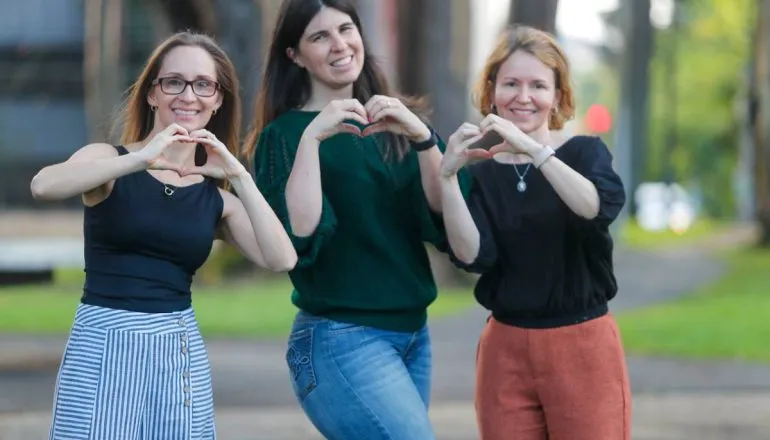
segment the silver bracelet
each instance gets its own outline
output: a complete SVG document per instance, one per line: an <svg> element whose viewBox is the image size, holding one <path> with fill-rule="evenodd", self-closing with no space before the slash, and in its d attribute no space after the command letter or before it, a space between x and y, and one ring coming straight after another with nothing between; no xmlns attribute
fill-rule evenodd
<svg viewBox="0 0 770 440"><path fill-rule="evenodd" d="M537 152L533 158L533 164L536 168L540 168L547 160L555 154L555 151L551 147L546 145Z"/></svg>

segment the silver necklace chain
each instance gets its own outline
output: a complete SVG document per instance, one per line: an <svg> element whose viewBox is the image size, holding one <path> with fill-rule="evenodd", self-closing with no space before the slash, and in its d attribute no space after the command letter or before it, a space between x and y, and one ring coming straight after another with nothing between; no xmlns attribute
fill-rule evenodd
<svg viewBox="0 0 770 440"><path fill-rule="evenodd" d="M518 192L525 192L527 188L527 184L524 179L530 169L532 163L528 163L523 173L519 173L518 164L513 164L516 173L519 177L519 181L516 185Z"/></svg>

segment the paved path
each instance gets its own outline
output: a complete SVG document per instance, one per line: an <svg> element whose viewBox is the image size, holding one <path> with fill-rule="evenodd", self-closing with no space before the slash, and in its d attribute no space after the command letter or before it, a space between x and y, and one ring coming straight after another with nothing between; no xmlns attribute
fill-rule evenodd
<svg viewBox="0 0 770 440"><path fill-rule="evenodd" d="M765 422L770 414L770 367L729 362L705 363L630 357L629 366L634 393L634 439L655 440L704 439L770 439L770 426ZM284 341L250 341L210 340L208 344L213 371L221 439L250 439L293 440L318 438L298 411L290 390L283 361ZM48 422L55 370L64 342L63 338L31 338L0 336L0 440L40 438ZM434 350L434 397L433 416L441 439L477 439L472 404L474 350L485 316L482 310L476 308L462 314L432 323ZM657 254L623 251L617 254L616 263L619 282L623 288L611 306L614 312L642 306L674 297L719 277L724 269L718 262L699 252Z"/></svg>

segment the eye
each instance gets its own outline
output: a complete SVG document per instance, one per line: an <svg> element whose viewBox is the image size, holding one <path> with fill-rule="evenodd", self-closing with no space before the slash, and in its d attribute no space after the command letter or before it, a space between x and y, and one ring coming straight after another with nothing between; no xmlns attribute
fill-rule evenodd
<svg viewBox="0 0 770 440"><path fill-rule="evenodd" d="M180 79L176 78L165 78L164 80L168 86L173 87L181 87L184 83L184 81Z"/></svg>
<svg viewBox="0 0 770 440"><path fill-rule="evenodd" d="M320 33L315 35L311 38L312 43L313 42L316 42L321 41L321 40L326 38L326 33Z"/></svg>

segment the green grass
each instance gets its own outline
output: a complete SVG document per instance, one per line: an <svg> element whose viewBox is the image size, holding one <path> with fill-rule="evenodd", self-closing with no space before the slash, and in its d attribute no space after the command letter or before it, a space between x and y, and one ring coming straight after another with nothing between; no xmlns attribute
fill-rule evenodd
<svg viewBox="0 0 770 440"><path fill-rule="evenodd" d="M729 225L718 221L705 218L698 218L686 232L678 234L668 229L661 231L647 231L640 226L634 221L628 221L621 228L619 236L619 243L631 248L640 249L659 249L681 245L691 244L724 231Z"/></svg>
<svg viewBox="0 0 770 440"><path fill-rule="evenodd" d="M194 288L193 302L202 332L207 336L236 337L266 337L283 336L289 331L296 309L290 302L291 286L287 278L281 278L217 286ZM79 301L82 282L82 271L66 271L56 274L54 283L47 285L37 285L0 288L0 332L48 334L67 334L72 323L74 311ZM442 288L439 293L439 297L429 309L430 317L441 317L462 311L472 305L474 300L470 289L454 289Z"/></svg>
<svg viewBox="0 0 770 440"><path fill-rule="evenodd" d="M729 359L770 363L770 250L742 250L728 254L725 258L729 266L728 271L722 279L684 298L638 310L619 314L618 318L625 348L630 353L700 359Z"/></svg>

